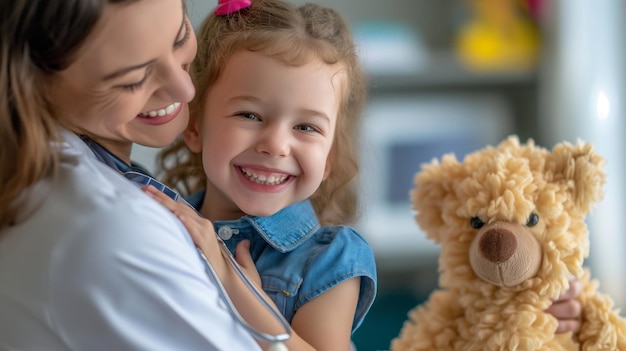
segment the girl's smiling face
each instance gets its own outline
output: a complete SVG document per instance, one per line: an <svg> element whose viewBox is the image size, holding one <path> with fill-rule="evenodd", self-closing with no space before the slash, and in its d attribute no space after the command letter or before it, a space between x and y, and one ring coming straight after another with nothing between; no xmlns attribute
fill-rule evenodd
<svg viewBox="0 0 626 351"><path fill-rule="evenodd" d="M187 104L196 93L187 70L196 53L196 41L193 29L185 13L184 3L179 0L142 0L130 3L108 5L103 15L84 45L77 53L77 58L68 68L51 77L50 88L52 99L64 125L76 133L88 135L125 161L129 162L131 146L135 142L146 146L161 147L171 143L184 129L189 121Z"/></svg>
<svg viewBox="0 0 626 351"><path fill-rule="evenodd" d="M207 190L201 213L211 220L238 218L242 215L268 216L287 206L310 197L318 188L330 171L329 156L333 143L339 108L345 85L345 77L339 65L329 65L313 57L305 65L291 66L263 54L243 50L232 54L217 80L207 92L202 116L195 116L185 134L186 142L193 152L202 152L203 167L207 176Z"/></svg>

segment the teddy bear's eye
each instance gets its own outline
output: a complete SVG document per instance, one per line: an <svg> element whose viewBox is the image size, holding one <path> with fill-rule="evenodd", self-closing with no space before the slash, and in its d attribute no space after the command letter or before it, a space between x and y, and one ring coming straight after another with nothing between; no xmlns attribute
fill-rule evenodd
<svg viewBox="0 0 626 351"><path fill-rule="evenodd" d="M529 227L535 226L538 222L539 220L539 216L535 213L531 213L527 221L526 225Z"/></svg>
<svg viewBox="0 0 626 351"><path fill-rule="evenodd" d="M470 224L473 228L478 229L482 228L484 226L484 222L478 217L472 217L470 220Z"/></svg>

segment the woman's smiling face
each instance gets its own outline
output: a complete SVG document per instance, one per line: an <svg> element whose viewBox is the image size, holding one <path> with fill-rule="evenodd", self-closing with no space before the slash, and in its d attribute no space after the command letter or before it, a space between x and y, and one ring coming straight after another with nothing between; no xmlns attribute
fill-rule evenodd
<svg viewBox="0 0 626 351"><path fill-rule="evenodd" d="M155 147L165 146L173 141L184 129L189 121L187 104L196 93L187 70L196 53L196 38L181 0L140 0L129 4L108 4L101 19L77 54L76 59L68 68L53 76L50 81L52 102L60 115L61 122L76 133L88 135L122 159L128 162L132 143Z"/></svg>

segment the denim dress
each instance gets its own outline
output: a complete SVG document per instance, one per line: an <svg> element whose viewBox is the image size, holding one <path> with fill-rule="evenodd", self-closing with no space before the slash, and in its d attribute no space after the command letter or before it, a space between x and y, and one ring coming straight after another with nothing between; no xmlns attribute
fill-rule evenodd
<svg viewBox="0 0 626 351"><path fill-rule="evenodd" d="M360 277L360 291L352 328L353 332L359 327L375 298L377 286L376 269L373 250L364 238L351 227L343 226L321 226L310 202L306 200L287 207L271 216L264 217L244 216L237 220L214 221L216 233L223 239L230 251L234 254L236 245L244 239L250 240L250 250L252 258L261 277L263 290L269 295L287 320L291 323L295 313L302 306L338 284L351 278ZM205 193L200 191L187 199L196 209L200 207Z"/></svg>

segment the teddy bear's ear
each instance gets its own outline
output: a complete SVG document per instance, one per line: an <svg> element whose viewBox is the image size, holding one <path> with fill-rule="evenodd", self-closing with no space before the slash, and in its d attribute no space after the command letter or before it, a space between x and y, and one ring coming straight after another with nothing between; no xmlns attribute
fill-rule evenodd
<svg viewBox="0 0 626 351"><path fill-rule="evenodd" d="M552 171L555 181L561 182L566 187L574 208L584 213L589 213L596 202L600 200L603 196L603 187L605 183L605 175L604 171L605 161L601 156L594 152L592 144L583 142L579 140L574 146L566 141L556 145L553 149L551 157L551 162L548 163L549 171Z"/></svg>
<svg viewBox="0 0 626 351"><path fill-rule="evenodd" d="M444 212L443 207L449 194L453 193L453 188L454 183L465 177L461 165L453 154L448 154L443 156L441 162L435 159L430 164L422 164L421 170L415 175L414 182L415 187L410 192L412 207L415 212L415 218L418 224L428 237L438 243L441 243L441 232L445 227L442 216Z"/></svg>
<svg viewBox="0 0 626 351"><path fill-rule="evenodd" d="M501 150L506 149L518 149L520 146L520 141L518 136L514 134L512 134L498 144L497 148Z"/></svg>

